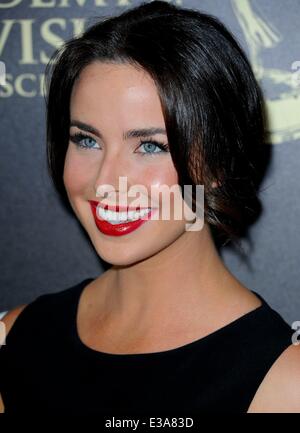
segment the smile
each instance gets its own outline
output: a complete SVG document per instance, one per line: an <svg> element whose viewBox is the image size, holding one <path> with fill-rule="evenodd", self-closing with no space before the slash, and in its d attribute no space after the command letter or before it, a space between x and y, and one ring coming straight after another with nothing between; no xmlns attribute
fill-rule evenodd
<svg viewBox="0 0 300 433"><path fill-rule="evenodd" d="M152 208L145 209L138 211L121 212L117 212L109 210L105 210L104 208L98 206L97 210L97 214L104 220L114 225L126 222L138 220L139 219L150 213L151 209Z"/></svg>
<svg viewBox="0 0 300 433"><path fill-rule="evenodd" d="M154 212L158 210L158 209L147 208L139 210L129 211L118 211L118 212L106 209L104 207L100 206L98 202L90 200L89 202L91 207L95 222L97 227L102 233L113 236L118 236L127 234L135 230L143 224L150 219Z"/></svg>

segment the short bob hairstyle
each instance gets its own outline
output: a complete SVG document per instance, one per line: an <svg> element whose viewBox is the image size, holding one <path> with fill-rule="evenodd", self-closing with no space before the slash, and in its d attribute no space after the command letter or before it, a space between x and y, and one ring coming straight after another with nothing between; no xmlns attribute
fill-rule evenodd
<svg viewBox="0 0 300 433"><path fill-rule="evenodd" d="M161 102L172 159L183 191L183 185L204 185L204 217L209 226L215 242L219 246L232 241L235 245L239 245L238 239L261 212L261 205L258 196L259 177L258 162L264 138L264 126L263 97L247 57L234 37L217 18L193 9L185 9L163 1L144 2L133 8L126 10L118 16L101 17L82 34L67 41L53 54L46 68L47 142L47 159L49 172L54 184L64 201L69 203L63 181L64 161L69 140L70 100L72 88L84 67L94 62L126 63L145 70L154 80ZM217 187L211 187L213 181Z"/></svg>

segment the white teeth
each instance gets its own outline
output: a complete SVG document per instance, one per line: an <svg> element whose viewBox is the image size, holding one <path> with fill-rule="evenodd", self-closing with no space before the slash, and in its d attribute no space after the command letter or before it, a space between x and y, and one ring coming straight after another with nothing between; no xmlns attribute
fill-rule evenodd
<svg viewBox="0 0 300 433"><path fill-rule="evenodd" d="M97 216L98 216L112 224L118 224L123 222L132 221L136 220L141 218L147 214L151 211L151 208L144 209L139 211L119 212L112 211L110 210L106 210L98 205L97 210Z"/></svg>

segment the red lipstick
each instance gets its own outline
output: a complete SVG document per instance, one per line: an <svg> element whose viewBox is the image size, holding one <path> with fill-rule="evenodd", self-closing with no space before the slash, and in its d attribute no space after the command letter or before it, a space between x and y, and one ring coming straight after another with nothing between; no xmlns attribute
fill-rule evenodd
<svg viewBox="0 0 300 433"><path fill-rule="evenodd" d="M138 207L134 208L118 206L108 206L96 201L90 200L89 201L94 218L97 228L103 233L107 235L114 236L119 236L123 235L128 234L135 230L150 219L153 214L159 209L157 208L153 209L147 214L139 219L134 221L124 222L117 224L112 224L102 218L97 211L97 207L99 206L103 208L115 211L123 211L143 209Z"/></svg>

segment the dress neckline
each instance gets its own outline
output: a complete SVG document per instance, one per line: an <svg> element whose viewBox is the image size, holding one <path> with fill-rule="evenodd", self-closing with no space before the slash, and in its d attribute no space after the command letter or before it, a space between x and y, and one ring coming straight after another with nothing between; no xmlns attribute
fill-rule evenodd
<svg viewBox="0 0 300 433"><path fill-rule="evenodd" d="M228 331L233 329L246 321L251 319L265 310L271 308L262 296L254 290L250 290L261 300L262 304L218 329L198 339L177 347L161 351L137 353L113 353L96 350L86 345L79 336L77 323L78 309L82 293L84 289L94 278L87 278L77 285L75 286L74 295L74 299L72 303L71 326L71 332L72 340L76 347L84 354L95 357L111 360L135 360L142 361L142 360L165 357L180 354L185 351L197 348L197 347L210 341Z"/></svg>

